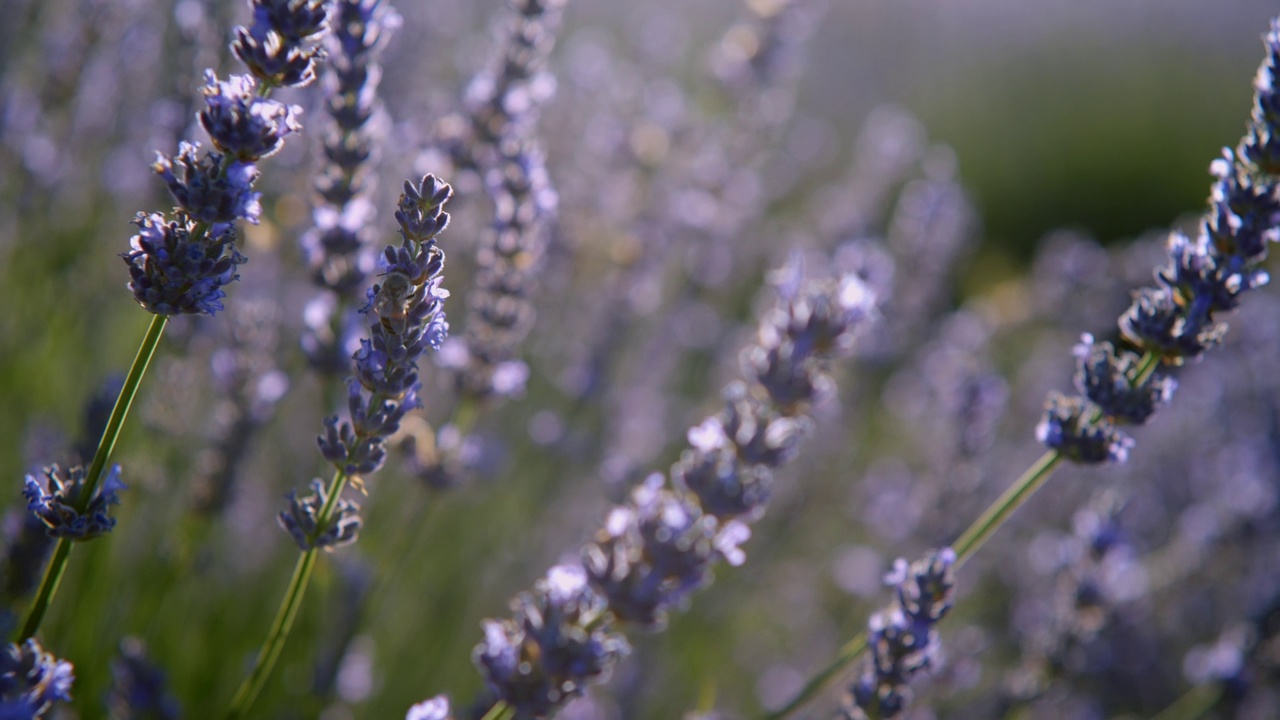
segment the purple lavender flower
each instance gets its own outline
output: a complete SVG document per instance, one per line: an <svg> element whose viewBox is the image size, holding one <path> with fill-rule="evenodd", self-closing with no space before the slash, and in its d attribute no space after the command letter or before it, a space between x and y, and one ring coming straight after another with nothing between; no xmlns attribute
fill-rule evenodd
<svg viewBox="0 0 1280 720"><path fill-rule="evenodd" d="M301 550L305 551L315 548L335 548L350 544L356 540L362 521L358 514L359 505L346 499L339 500L333 515L323 528L318 521L321 511L329 500L329 495L322 480L316 479L311 482L311 494L298 497L296 490L291 490L287 498L290 505L289 509L280 513L278 517L279 524L291 535Z"/></svg>
<svg viewBox="0 0 1280 720"><path fill-rule="evenodd" d="M1236 152L1227 149L1209 168L1214 178L1207 212L1194 239L1175 231L1168 239L1168 264L1155 272L1156 286L1137 290L1133 303L1119 318L1119 329L1125 340L1164 364L1178 366L1220 343L1228 327L1215 315L1235 309L1242 293L1264 286L1270 278L1259 266L1266 256L1268 243L1280 240L1280 178L1273 163L1280 116L1275 111L1277 89L1275 70L1280 60L1280 23L1274 22L1265 42L1268 52L1255 83L1255 104L1249 127ZM1125 461L1131 441L1115 427L1117 423L1141 423L1149 417L1159 402L1167 401L1175 385L1157 372L1138 378L1138 357L1103 346L1077 351L1082 366L1076 383L1090 400L1051 395L1036 435L1042 442L1077 462Z"/></svg>
<svg viewBox="0 0 1280 720"><path fill-rule="evenodd" d="M874 614L869 623L868 644L871 650L870 662L861 677L851 686L842 709L842 717L848 720L885 720L896 717L904 710L911 695L907 685L911 678L934 665L939 641L935 626L951 608L954 598L954 567L957 555L949 548L943 548L909 565L901 558L885 581L896 586L895 603L888 609Z"/></svg>
<svg viewBox="0 0 1280 720"><path fill-rule="evenodd" d="M253 162L273 154L281 148L287 135L301 130L301 124L297 117L302 109L263 98L257 93L257 81L251 75L230 75L226 81L220 81L210 69L205 75L206 85L202 90L206 101L206 108L198 114L200 122L218 149L242 162Z"/></svg>
<svg viewBox="0 0 1280 720"><path fill-rule="evenodd" d="M117 492L126 488L120 479L120 465L111 468L93 497L82 510L78 509L82 501L86 470L82 465L65 470L55 464L44 469L46 490L33 476L27 475L23 494L28 502L27 509L44 523L50 536L81 541L92 540L110 531L117 521L109 515L109 507L120 502Z"/></svg>
<svg viewBox="0 0 1280 720"><path fill-rule="evenodd" d="M490 687L500 699L516 710L516 718L545 718L570 700L583 694L588 682L600 682L607 678L613 664L630 651L627 642L612 626L607 601L591 588L582 567L570 565L559 565L550 569L546 577L536 583L532 592L521 593L512 601L513 619L499 621L488 620L484 622L485 640L475 649L474 660L483 672Z"/></svg>
<svg viewBox="0 0 1280 720"><path fill-rule="evenodd" d="M0 718L35 720L44 717L55 701L71 701L70 691L74 678L72 665L44 651L33 637L20 646L11 642L0 657Z"/></svg>
<svg viewBox="0 0 1280 720"><path fill-rule="evenodd" d="M427 350L437 349L449 331L442 306L449 293L441 287L444 254L437 245L435 237L447 227L450 216L442 209L453 193L451 186L428 174L417 184L406 181L396 214L402 238L400 247L387 246L380 259L381 281L369 288L364 312L368 318L369 336L352 356L354 371L348 382L348 421L335 416L324 419L324 433L318 437L319 452L339 471L351 477L376 473L386 459L386 439L398 430L405 413L419 406L418 361ZM326 499L318 489L316 494L300 499L291 494L291 509L279 515L282 524L306 550L318 535L328 539L337 527L316 528L316 517ZM353 503L336 520L345 524L332 541L352 542L359 527Z"/></svg>
<svg viewBox="0 0 1280 720"><path fill-rule="evenodd" d="M134 221L140 232L131 239L131 251L120 255L129 265L131 279L129 287L138 303L148 311L158 315L199 314L213 315L224 308L221 301L226 295L223 287L238 279L235 267L247 261L235 246L236 235L230 223L215 224L202 234L201 226L180 210L173 221L158 213L139 213Z"/></svg>
<svg viewBox="0 0 1280 720"><path fill-rule="evenodd" d="M324 0L250 0L254 18L252 25L248 28L238 27L231 49L259 80L273 87L303 87L315 80L315 65L322 56L321 48L307 43L318 39L326 29L328 3Z"/></svg>
<svg viewBox="0 0 1280 720"><path fill-rule="evenodd" d="M153 168L165 181L178 204L193 220L203 223L230 223L240 218L257 225L262 209L259 201L261 194L251 189L260 172L253 163L230 160L225 155L207 151L202 158L199 154L199 144L179 143L179 154L171 159L159 153Z"/></svg>
<svg viewBox="0 0 1280 720"><path fill-rule="evenodd" d="M782 285L778 304L761 319L757 341L742 354L745 380L726 389L727 410L689 431L691 449L672 470L670 483L662 473L653 474L633 491L629 502L613 508L594 542L581 549L582 566L571 569L580 604L590 598L597 620L547 611L556 607L552 581L559 568L531 594L521 594L514 603L515 619L485 622L486 640L476 649L475 660L497 697L517 709L517 717L545 718L581 691L587 682L600 680L626 649L620 636L610 640L610 652L594 652L570 662L546 649L552 639L556 648L565 647L564 637L578 639L567 647L572 658L595 633L611 631L613 618L653 630L663 628L669 611L685 603L692 591L709 583L712 566L720 560L739 566L746 558L740 546L750 537L748 522L759 517L768 498L768 472L794 455L795 444L808 425L807 409L831 390L833 382L826 373L830 361L849 352L855 336L874 318L874 298L856 277ZM550 618L561 618L577 627L559 628ZM590 584L577 591L579 574Z"/></svg>

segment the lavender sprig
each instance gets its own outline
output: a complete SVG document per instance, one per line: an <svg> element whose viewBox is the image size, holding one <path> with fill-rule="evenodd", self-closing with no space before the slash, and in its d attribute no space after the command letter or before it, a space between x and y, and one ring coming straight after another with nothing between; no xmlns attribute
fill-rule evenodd
<svg viewBox="0 0 1280 720"><path fill-rule="evenodd" d="M847 720L886 720L900 716L910 698L909 679L934 665L939 643L936 625L950 610L954 599L954 571L956 556L952 548L944 548L908 565L905 559L896 560L894 571L885 580L896 587L895 603L887 609L874 614L868 624L872 655L862 675L850 688L841 711L841 717Z"/></svg>
<svg viewBox="0 0 1280 720"><path fill-rule="evenodd" d="M770 472L794 455L796 444L808 427L808 408L834 390L827 364L850 351L854 339L874 316L874 300L860 280L848 275L840 280L781 286L779 303L761 319L757 341L742 353L743 380L726 389L726 410L689 431L690 448L671 472L670 481L658 472L634 490L629 503L613 508L595 541L582 549L581 565L558 566L530 593L516 597L514 619L485 622L485 639L472 654L494 695L519 718L544 718L584 692L587 683L603 681L628 648L616 624L627 621L643 629L661 629L669 611L684 604L692 591L709 583L711 568L721 559L738 566L746 559L740 546L750 535L748 524L759 517L768 498Z"/></svg>
<svg viewBox="0 0 1280 720"><path fill-rule="evenodd" d="M138 303L154 315L124 383L78 495L66 507L83 517L99 494L107 464L139 386L170 317L179 314L213 314L222 309L223 288L238 278L233 270L245 260L235 247L234 220L257 221L261 208L252 186L258 175L256 161L279 150L286 136L301 129L298 108L267 99L271 87L309 83L320 51L308 43L322 33L326 7L322 0L251 0L255 22L250 29L239 28L232 49L250 69L252 75L231 75L223 82L210 70L206 71L205 108L197 116L217 151L200 156L198 145L183 143L174 158L160 157L152 168L164 179L178 205L170 217L160 213L139 213L134 222L140 227L123 259L130 269L129 287ZM19 636L28 639L37 631L62 579L71 551L71 537L61 538Z"/></svg>
<svg viewBox="0 0 1280 720"><path fill-rule="evenodd" d="M382 0L341 0L333 6L333 29L328 38L329 60L322 83L325 107L332 122L324 134L322 150L325 162L315 182L316 198L312 225L299 240L314 280L323 293L309 304L303 346L312 365L321 372L336 375L345 372L350 350L348 342L357 325L348 321L359 289L365 286L375 261L370 233L376 214L370 199L376 190L375 168L386 123L378 89L382 72L379 57L402 20L389 3Z"/></svg>
<svg viewBox="0 0 1280 720"><path fill-rule="evenodd" d="M1217 316L1237 307L1241 293L1264 286L1270 278L1259 266L1265 261L1269 243L1280 239L1280 110L1280 20L1276 18L1264 40L1267 54L1256 75L1254 105L1247 131L1235 152L1228 150L1209 167L1214 180L1207 210L1194 241L1175 231L1168 241L1169 263L1155 272L1156 286L1140 289L1118 322L1122 337L1144 352L1140 355L1086 339L1076 350L1079 367L1075 383L1084 396L1068 397L1052 392L1035 435L1051 449L1029 468L953 543L957 569L1023 504L1045 483L1064 458L1080 463L1123 462L1133 443L1117 426L1147 421L1158 404L1168 400L1174 387L1173 381L1157 371L1161 363L1176 366L1197 358L1222 339L1227 327ZM791 701L765 717L777 720L799 708L867 648L867 636L861 633L846 644L836 659L819 671Z"/></svg>
<svg viewBox="0 0 1280 720"><path fill-rule="evenodd" d="M449 293L441 287L444 254L436 244L436 236L448 226L449 216L443 209L452 194L452 187L428 174L417 183L406 181L395 215L402 238L400 246L386 246L380 259L381 281L368 289L366 312L370 336L352 356L353 376L348 381L349 419L324 418L324 432L316 439L322 456L335 467L334 477L327 485L318 479L311 482L312 493L302 497L290 492L288 509L278 515L279 522L302 550L284 598L251 671L240 686L231 702L228 718L244 717L264 686L287 639L320 551L355 542L361 524L356 503L342 497L349 481L360 483L361 477L377 471L386 459L385 440L396 431L405 413L419 405L418 361L428 349L437 349L449 329L441 306Z"/></svg>

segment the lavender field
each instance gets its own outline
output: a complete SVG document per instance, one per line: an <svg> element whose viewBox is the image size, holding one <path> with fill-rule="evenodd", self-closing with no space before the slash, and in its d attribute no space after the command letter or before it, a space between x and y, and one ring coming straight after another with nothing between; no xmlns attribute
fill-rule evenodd
<svg viewBox="0 0 1280 720"><path fill-rule="evenodd" d="M831 0L429 0L0 0L0 461L12 484L1 496L0 718L404 718L408 720L1272 719L1280 716L1280 293L1269 280L1268 245L1280 239L1280 24L1273 2Z"/></svg>

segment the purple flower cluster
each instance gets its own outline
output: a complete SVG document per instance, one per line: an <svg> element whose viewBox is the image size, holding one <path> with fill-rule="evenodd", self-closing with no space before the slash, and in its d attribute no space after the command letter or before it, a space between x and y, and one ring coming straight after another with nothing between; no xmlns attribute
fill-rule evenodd
<svg viewBox="0 0 1280 720"><path fill-rule="evenodd" d="M709 582L711 567L721 559L738 566L746 558L740 546L750 535L748 524L761 515L770 493L771 471L788 460L809 424L807 410L835 387L827 371L828 362L851 351L854 338L875 315L873 297L855 276L835 280L783 283L778 304L762 318L756 342L741 355L744 380L726 389L726 409L688 432L691 447L671 470L671 482L657 472L633 491L630 502L613 508L594 542L582 549L582 567L557 567L533 593L517 597L515 619L485 622L486 636L474 656L492 691L522 718L544 718L584 691L587 682L604 679L611 664L626 652L626 644L614 628L614 621L629 622L647 630L664 627L667 612L682 605L693 591Z"/></svg>
<svg viewBox="0 0 1280 720"><path fill-rule="evenodd" d="M1141 288L1119 320L1120 335L1132 346L1167 365L1178 366L1218 344L1228 328L1216 315L1235 309L1242 293L1264 286L1270 277L1259 265L1265 260L1269 243L1280 240L1280 136L1280 88L1276 74L1280 66L1280 22L1275 22L1265 40L1268 53L1256 77L1254 107L1248 129L1235 153L1228 149L1209 168L1214 178L1208 208L1193 239L1175 230L1168 240L1168 264L1155 272L1156 287ZM1124 462L1133 443L1117 426L1144 423L1158 404L1169 400L1175 384L1157 371L1140 377L1137 371L1140 360L1137 353L1113 348L1109 343L1096 344L1088 334L1076 353L1080 363L1075 384L1084 397L1068 397L1052 392L1035 434L1042 443L1079 463Z"/></svg>
<svg viewBox="0 0 1280 720"><path fill-rule="evenodd" d="M74 678L72 665L47 653L35 639L29 639L22 645L10 643L0 657L0 717L29 720L38 720L44 716L55 701L67 701L71 700L70 691Z"/></svg>
<svg viewBox="0 0 1280 720"><path fill-rule="evenodd" d="M399 247L387 246L379 262L382 280L368 289L369 336L353 355L354 376L348 380L348 421L332 415L324 420L325 432L317 438L322 456L348 478L376 473L386 459L386 439L396 432L406 413L420 405L418 361L428 349L437 349L449 331L442 306L449 293L441 287L444 256L435 238L448 225L449 215L442 209L452 194L452 187L428 174L417 184L406 181L396 215L403 241ZM340 500L339 511L326 527L318 527L319 510L330 500L321 489L305 498L290 495L290 510L280 513L280 522L304 548L352 542L359 527L355 504Z"/></svg>
<svg viewBox="0 0 1280 720"><path fill-rule="evenodd" d="M896 599L891 607L872 616L868 628L868 644L871 654L867 669L850 688L842 709L842 717L848 720L885 720L900 716L910 698L908 683L912 677L932 666L939 646L936 625L951 608L954 598L954 568L957 555L949 548L944 548L908 565L905 559L899 559L886 581L896 587Z"/></svg>
<svg viewBox="0 0 1280 720"><path fill-rule="evenodd" d="M50 536L85 541L94 539L110 531L117 521L108 514L110 506L119 504L118 491L126 489L120 478L120 465L113 466L83 510L76 509L81 503L86 477L86 469L79 465L65 470L56 464L43 469L46 488L31 475L26 476L23 494L28 501L27 510L44 523Z"/></svg>
<svg viewBox="0 0 1280 720"><path fill-rule="evenodd" d="M271 87L304 85L312 81L320 50L311 43L325 30L326 4L320 1L253 0L254 23L250 28L239 28L231 50L248 66L252 75L232 75L221 81L211 69L205 72L205 108L196 115L216 150L201 154L199 143L181 142L176 156L159 155L153 169L164 180L177 204L171 218L161 213L139 213L135 221L141 231L131 239L131 250L121 256L129 266L131 290L139 304L156 315L213 314L223 309L224 287L239 278L234 269L246 260L235 247L234 221L242 219L256 224L261 213L260 196L252 187L259 175L256 162L277 152L287 136L300 130L300 109L266 98Z"/></svg>
<svg viewBox="0 0 1280 720"><path fill-rule="evenodd" d="M364 286L375 262L370 233L375 211L370 199L376 187L375 169L386 124L377 90L383 73L378 59L402 19L385 0L339 0L332 9L333 25L328 40L327 69L322 81L325 107L332 122L324 134L322 150L325 162L315 182L317 197L312 226L299 240L315 283L337 295L326 294L312 303L318 309L308 316L309 328L302 343L314 367L335 374L343 372L347 362L347 313L358 289Z"/></svg>

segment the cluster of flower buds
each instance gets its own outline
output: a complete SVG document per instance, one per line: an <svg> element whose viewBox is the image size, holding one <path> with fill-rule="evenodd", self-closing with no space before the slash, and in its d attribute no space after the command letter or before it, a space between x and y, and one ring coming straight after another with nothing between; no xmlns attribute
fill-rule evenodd
<svg viewBox="0 0 1280 720"><path fill-rule="evenodd" d="M614 626L617 620L646 629L661 629L669 611L683 605L694 590L709 583L712 567L722 559L736 566L746 559L740 546L750 535L748 524L761 516L770 494L771 471L793 456L798 441L809 425L808 409L835 387L826 369L830 361L849 352L856 336L875 315L872 295L856 277L804 282L794 273L782 284L780 302L761 321L757 341L742 354L744 381L731 384L725 393L726 409L688 432L691 446L667 476L657 472L634 490L629 502L612 509L594 541L582 549L582 566L556 568L533 592L516 598L514 619L485 622L486 638L475 650L475 659L494 694L524 718L544 718L584 691L587 683L604 679L612 662L626 652L626 644Z"/></svg>
<svg viewBox="0 0 1280 720"><path fill-rule="evenodd" d="M86 477L86 468L78 465L65 470L55 464L43 469L46 482L44 487L31 475L26 476L23 494L28 502L27 509L44 524L50 536L85 541L97 538L110 531L117 521L108 514L110 506L120 503L117 492L126 488L120 478L120 465L111 468L90 499L82 506Z"/></svg>
<svg viewBox="0 0 1280 720"><path fill-rule="evenodd" d="M313 81L320 50L315 43L326 30L327 4L322 0L253 0L253 25L238 28L231 48L252 73L219 80L212 70L205 71L205 107L197 116L215 148L202 154L198 143L181 142L176 156L159 155L152 169L163 178L177 204L171 218L161 213L139 213L135 221L141 231L131 239L131 250L121 256L129 266L130 288L140 306L157 315L213 314L222 309L223 288L238 278L235 269L246 260L236 248L235 220L257 223L261 213L260 194L252 190L259 173L256 163L280 150L287 135L301 130L300 109L265 97L272 87L299 87Z"/></svg>
<svg viewBox="0 0 1280 720"><path fill-rule="evenodd" d="M1156 285L1136 291L1133 303L1118 320L1121 336L1139 350L1167 365L1178 366L1218 344L1228 328L1218 315L1236 308L1243 293L1266 285L1270 276L1259 267L1266 257L1269 243L1280 240L1280 88L1277 84L1280 67L1280 22L1274 22L1265 42L1268 54L1256 76L1254 105L1248 129L1236 151L1227 150L1209 166L1214 178L1208 208L1194 239L1175 231L1168 240L1169 263L1155 272ZM1138 377L1138 354L1097 343L1088 335L1076 353L1081 362L1075 385L1085 397L1050 396L1036 435L1045 445L1077 463L1124 462L1132 442L1117 426L1145 422L1158 403L1168 400L1175 384L1157 372Z"/></svg>
<svg viewBox="0 0 1280 720"><path fill-rule="evenodd" d="M449 215L442 209L452 194L452 187L428 174L417 184L406 181L396 214L402 238L400 246L387 246L380 259L381 281L368 289L366 312L370 335L353 355L354 376L348 380L348 421L335 416L324 419L325 432L317 438L321 454L341 473L353 478L377 472L386 460L386 439L397 431L406 413L420 405L418 362L427 349L437 349L449 331L442 306L449 293L441 287L444 256L435 238L448 225ZM359 527L356 504L341 500L333 517L321 518L319 510L330 500L321 490L304 497L290 496L290 509L279 514L281 525L293 535L303 549L353 542ZM321 528L320 519L329 523Z"/></svg>
<svg viewBox="0 0 1280 720"><path fill-rule="evenodd" d="M74 678L72 665L66 661L60 660L44 650L33 637L21 645L10 643L0 657L0 717L38 720L44 717L55 701L70 701L70 691Z"/></svg>
<svg viewBox="0 0 1280 720"><path fill-rule="evenodd" d="M842 717L848 720L885 720L900 716L910 698L908 683L912 677L932 666L939 646L938 634L935 626L950 609L954 598L954 570L956 555L949 547L930 553L924 558L908 565L905 559L896 560L894 571L886 578L887 584L896 586L896 600L888 609L873 614L868 627L868 643L871 653L868 666L850 688L842 708Z"/></svg>

